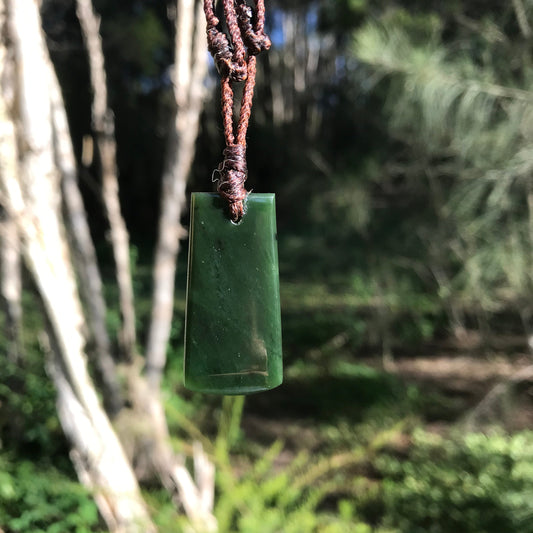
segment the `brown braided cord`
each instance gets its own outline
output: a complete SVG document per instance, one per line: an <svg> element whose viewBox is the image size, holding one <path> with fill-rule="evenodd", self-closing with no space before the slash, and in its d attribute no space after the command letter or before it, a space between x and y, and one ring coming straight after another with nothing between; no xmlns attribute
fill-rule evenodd
<svg viewBox="0 0 533 533"><path fill-rule="evenodd" d="M229 36L219 29L220 19L215 15L214 0L204 0L204 9L207 21L207 30L208 48L213 57L218 71L221 76L222 112L225 141L226 147L223 152L224 158L216 170L219 175L217 191L228 201L231 219L236 223L244 214L244 201L247 195L244 185L247 175L246 152L246 136L251 113L256 74L256 55L262 51L270 49L271 43L264 31L265 17L265 9L264 0L255 0L255 14L245 0L222 0L223 9ZM245 82L236 131L233 116L233 104L234 100L233 83Z"/></svg>

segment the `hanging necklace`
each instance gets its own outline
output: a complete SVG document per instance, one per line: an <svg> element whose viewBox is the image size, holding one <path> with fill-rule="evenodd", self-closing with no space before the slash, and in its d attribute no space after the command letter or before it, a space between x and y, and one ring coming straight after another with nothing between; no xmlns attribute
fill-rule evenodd
<svg viewBox="0 0 533 533"><path fill-rule="evenodd" d="M256 72L256 54L270 48L270 41L264 31L265 9L263 0L255 0L255 11L243 0L221 0L228 34L222 31L219 18L215 14L214 0L204 0L208 45L221 78L222 110L225 144L223 160L213 174L218 193L192 193L191 211L185 337L185 386L190 389L205 392L225 394L244 394L271 389L282 383L281 324L275 210L275 198L273 194L248 193L244 186L247 175L246 152L246 136L251 112ZM233 121L234 83L244 83L238 120Z"/></svg>

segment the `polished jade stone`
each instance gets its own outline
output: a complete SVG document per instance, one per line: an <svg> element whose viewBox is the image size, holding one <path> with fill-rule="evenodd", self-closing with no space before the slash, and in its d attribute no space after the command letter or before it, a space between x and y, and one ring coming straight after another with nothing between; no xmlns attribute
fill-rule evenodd
<svg viewBox="0 0 533 533"><path fill-rule="evenodd" d="M231 395L252 393L274 388L282 383L282 358L278 260L275 213L275 198L273 194L249 194L245 206L245 215L237 225L228 218L225 201L217 194L192 193L191 211L185 336L184 380L186 388L197 391Z"/></svg>

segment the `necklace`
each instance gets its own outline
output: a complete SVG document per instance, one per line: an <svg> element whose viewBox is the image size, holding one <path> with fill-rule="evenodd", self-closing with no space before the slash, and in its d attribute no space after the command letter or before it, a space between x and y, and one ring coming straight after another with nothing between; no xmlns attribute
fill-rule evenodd
<svg viewBox="0 0 533 533"><path fill-rule="evenodd" d="M222 161L213 173L218 193L192 193L191 204L184 361L185 387L196 391L224 394L246 394L270 389L282 384L281 324L277 246L274 194L248 193L244 186L247 175L246 150L246 135L251 113L256 71L256 54L270 48L270 41L264 31L265 11L264 0L255 0L255 10L243 0L221 0L227 31L222 31L220 19L216 16L214 0L204 0L204 10L206 15L208 47L221 78L222 109L225 143ZM238 83L244 83L238 119L233 118L234 85Z"/></svg>

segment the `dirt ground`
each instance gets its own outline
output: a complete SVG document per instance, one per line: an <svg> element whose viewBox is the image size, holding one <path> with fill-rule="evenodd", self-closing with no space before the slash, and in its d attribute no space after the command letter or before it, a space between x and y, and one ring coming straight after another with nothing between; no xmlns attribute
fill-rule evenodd
<svg viewBox="0 0 533 533"><path fill-rule="evenodd" d="M526 429L533 429L533 381L527 370L533 365L533 357L528 354L519 354L512 356L503 353L486 356L457 355L453 354L430 357L412 357L395 360L387 370L397 375L405 382L415 384L424 392L430 394L438 394L449 400L452 409L449 415L452 420L447 420L448 416L441 420L436 416L434 420L428 419L429 426L434 425L436 430L442 424L447 425L453 421L457 422L462 416L466 416L484 400L487 412L482 413L481 423L496 423L511 431ZM514 381L514 385L503 394L507 383ZM492 394L492 399L486 402L487 394ZM453 409L454 401L460 413Z"/></svg>
<svg viewBox="0 0 533 533"><path fill-rule="evenodd" d="M384 375L393 375L407 387L414 385L418 391L421 402L420 415L425 428L429 431L444 434L464 423L471 414L476 413L467 430L484 431L497 426L511 432L527 429L533 430L533 358L524 352L513 355L492 352L488 355L451 350L447 352L441 349L438 356L419 356L399 357L387 366ZM356 404L361 401L360 382L355 385L350 382L318 380L301 389L289 382L265 395L251 396L243 417L243 429L247 436L267 446L279 438L287 445L288 450L295 451L303 447L312 452L320 450L324 443L324 437L319 428L328 421L327 412L333 413L342 409L348 420L357 421L357 413L353 418L345 407L349 403ZM357 362L383 372L380 359L374 356ZM511 388L506 386L526 371L527 378L516 382ZM336 398L331 405L323 405L332 397ZM294 454L287 450L287 462ZM380 382L369 387L381 387ZM359 396L353 394L355 386ZM482 408L478 410L480 402L484 402Z"/></svg>

